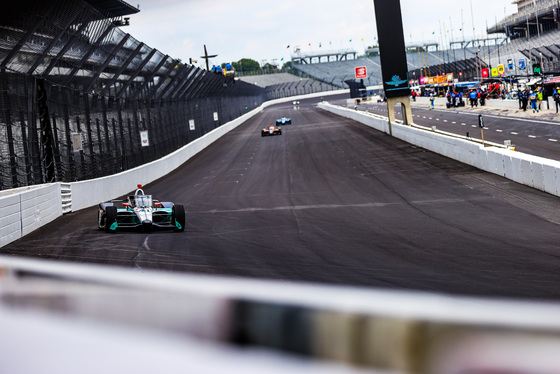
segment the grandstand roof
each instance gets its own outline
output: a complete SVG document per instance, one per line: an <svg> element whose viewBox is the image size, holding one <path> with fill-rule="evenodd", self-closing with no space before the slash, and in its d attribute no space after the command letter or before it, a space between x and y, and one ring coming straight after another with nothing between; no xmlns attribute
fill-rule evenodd
<svg viewBox="0 0 560 374"><path fill-rule="evenodd" d="M278 73L276 74L261 75L247 76L243 76L238 79L240 80L261 87L266 87L278 84L289 82L298 82L303 79L299 77L291 74L285 73Z"/></svg>
<svg viewBox="0 0 560 374"><path fill-rule="evenodd" d="M132 14L138 13L139 9L121 0L85 0L94 7L109 14L109 17L119 17Z"/></svg>
<svg viewBox="0 0 560 374"><path fill-rule="evenodd" d="M489 27L487 31L489 34L494 33L508 33L506 26L523 29L529 25L535 29L534 35L538 33L536 24L541 23L552 23L553 17L553 9L558 7L558 0L539 0L539 2L523 0L519 0L517 1L513 1L513 4L517 4L519 11L511 15L502 20L492 27Z"/></svg>

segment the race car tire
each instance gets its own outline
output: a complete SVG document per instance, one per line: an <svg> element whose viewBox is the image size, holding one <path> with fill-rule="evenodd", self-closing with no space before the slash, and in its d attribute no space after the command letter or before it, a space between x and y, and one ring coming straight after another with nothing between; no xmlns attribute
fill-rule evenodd
<svg viewBox="0 0 560 374"><path fill-rule="evenodd" d="M115 221L116 223L117 217L117 208L114 206L107 206L106 209L105 214L106 212L105 224L104 228L106 233L115 232L109 229Z"/></svg>
<svg viewBox="0 0 560 374"><path fill-rule="evenodd" d="M98 210L98 229L101 231L105 230L104 229L104 222L102 223L103 216L100 210Z"/></svg>
<svg viewBox="0 0 560 374"><path fill-rule="evenodd" d="M184 206L182 205L177 205L177 204L173 206L172 211L172 218L173 230L176 232L183 232L185 229L185 213ZM179 223L180 227L179 229L175 223Z"/></svg>

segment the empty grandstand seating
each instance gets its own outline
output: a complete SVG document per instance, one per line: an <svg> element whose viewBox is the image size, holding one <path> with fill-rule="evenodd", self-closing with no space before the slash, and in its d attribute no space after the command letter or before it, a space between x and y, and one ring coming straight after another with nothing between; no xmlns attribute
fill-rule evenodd
<svg viewBox="0 0 560 374"><path fill-rule="evenodd" d="M521 38L513 40L509 43L501 47L499 51L494 51L491 56L491 60L495 62L499 59L501 64L509 59L516 61L522 58L526 59L529 64L531 60L536 63L541 61L541 52L543 57L544 69L546 71L558 70L560 65L559 54L560 56L560 29L529 38Z"/></svg>
<svg viewBox="0 0 560 374"><path fill-rule="evenodd" d="M265 88L265 92L267 99L274 99L284 97L311 93L334 90L338 88L332 85L318 80L307 78L302 78L292 74L284 73L277 73L279 74L274 74L250 76L244 76L239 79L245 82Z"/></svg>
<svg viewBox="0 0 560 374"><path fill-rule="evenodd" d="M296 63L292 63L292 66L301 73L338 87L348 88L344 81L355 77L355 67L364 66L367 68L368 77L363 81L366 86L372 86L381 84L382 78L380 60L380 56L373 56L369 57L363 57L351 60L308 64ZM434 50L426 52L421 52L407 53L407 61L411 78L420 76L422 71L429 70L431 76L453 72L465 72L475 70L477 66L476 57L478 48L469 48L446 50ZM497 45L485 46L480 50L481 64L486 65L484 62L487 53L497 49Z"/></svg>

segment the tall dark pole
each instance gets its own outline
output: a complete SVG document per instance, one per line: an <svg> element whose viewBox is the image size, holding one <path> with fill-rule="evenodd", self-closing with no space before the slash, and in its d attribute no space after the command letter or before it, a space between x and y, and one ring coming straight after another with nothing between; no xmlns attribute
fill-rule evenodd
<svg viewBox="0 0 560 374"><path fill-rule="evenodd" d="M410 93L410 89L404 37L401 11L400 0L374 0L374 4L378 36L383 83L386 99L387 97L388 112L389 132L392 136L392 124L395 120L395 114L394 107L398 102L403 106L403 117L405 124L412 125L412 114L409 97Z"/></svg>
<svg viewBox="0 0 560 374"><path fill-rule="evenodd" d="M212 58L219 56L217 55L208 55L207 49L205 44L204 46L204 56L201 56L201 58L204 58L206 62L206 69L209 70L209 59Z"/></svg>
<svg viewBox="0 0 560 374"><path fill-rule="evenodd" d="M383 81L386 97L394 97L409 96L410 92L408 77L408 70L401 12L400 0L374 0L379 47Z"/></svg>

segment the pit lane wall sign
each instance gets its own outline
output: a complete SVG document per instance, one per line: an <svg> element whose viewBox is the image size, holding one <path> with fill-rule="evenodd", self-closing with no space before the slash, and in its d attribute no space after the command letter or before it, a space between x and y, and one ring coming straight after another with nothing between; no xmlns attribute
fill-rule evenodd
<svg viewBox="0 0 560 374"><path fill-rule="evenodd" d="M148 131L140 131L141 145L142 147L146 147L149 146L149 140Z"/></svg>
<svg viewBox="0 0 560 374"><path fill-rule="evenodd" d="M410 96L410 88L404 38L400 0L374 0L374 4L379 45L383 82L385 96L389 98L406 96Z"/></svg>

